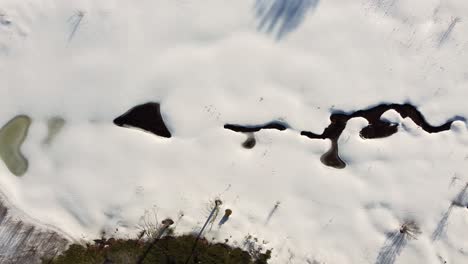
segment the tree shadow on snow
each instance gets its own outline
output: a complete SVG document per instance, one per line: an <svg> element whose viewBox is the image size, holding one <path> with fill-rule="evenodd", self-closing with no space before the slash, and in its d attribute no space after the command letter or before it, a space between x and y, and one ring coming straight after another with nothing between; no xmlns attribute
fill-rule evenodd
<svg viewBox="0 0 468 264"><path fill-rule="evenodd" d="M384 245L380 250L376 261L375 264L393 264L398 256L406 245L407 241L404 235L398 231L389 234L387 239L384 244Z"/></svg>
<svg viewBox="0 0 468 264"><path fill-rule="evenodd" d="M275 34L277 39L280 39L290 32L296 29L304 20L307 12L312 11L317 7L319 0L256 0L255 5L255 10L257 18L259 21L258 30Z"/></svg>
<svg viewBox="0 0 468 264"><path fill-rule="evenodd" d="M432 232L431 239L434 241L438 240L441 238L445 235L448 224L448 220L452 211L453 207L454 206L450 206L446 212L443 215L441 219L438 223L436 228L433 233Z"/></svg>
<svg viewBox="0 0 468 264"><path fill-rule="evenodd" d="M434 241L438 240L445 236L447 231L448 223L449 218L454 208L464 208L468 206L468 182L460 191L457 195L452 201L449 207L445 213L443 214L441 219L438 223L436 228L432 234L431 238Z"/></svg>
<svg viewBox="0 0 468 264"><path fill-rule="evenodd" d="M412 220L408 220L403 223L398 231L391 232L387 235L387 239L378 254L375 264L391 264L395 263L396 259L401 253L407 244L409 240L413 239L417 239L417 237L421 232L418 225Z"/></svg>

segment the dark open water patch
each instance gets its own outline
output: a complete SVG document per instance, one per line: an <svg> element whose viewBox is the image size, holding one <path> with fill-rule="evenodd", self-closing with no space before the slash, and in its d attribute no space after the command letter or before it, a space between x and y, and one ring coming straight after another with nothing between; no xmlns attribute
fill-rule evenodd
<svg viewBox="0 0 468 264"><path fill-rule="evenodd" d="M330 117L330 123L328 127L324 129L323 134L317 134L307 131L302 131L301 135L305 136L312 139L327 139L331 140L331 147L321 158L322 163L328 166L341 169L346 167L345 162L340 158L339 153L338 140L345 128L348 121L353 118L360 117L364 118L370 123L360 131L360 137L367 139L382 138L390 136L398 131L398 124L393 124L380 119L383 114L389 110L395 110L404 118L409 117L416 124L428 133L436 133L449 130L453 122L457 120L467 121L461 117L455 117L440 126L434 126L428 123L422 114L413 105L407 104L382 104L365 110L361 110L350 113L338 112L333 113Z"/></svg>
<svg viewBox="0 0 468 264"><path fill-rule="evenodd" d="M166 126L161 114L160 109L160 103L150 102L140 105L136 106L131 109L122 115L114 119L114 124L118 126L125 127L134 127L139 128L159 136L167 138L171 138L171 134Z"/></svg>
<svg viewBox="0 0 468 264"><path fill-rule="evenodd" d="M251 149L256 145L256 141L255 137L253 133L248 133L247 138L242 144L243 147L247 149Z"/></svg>
<svg viewBox="0 0 468 264"><path fill-rule="evenodd" d="M227 129L231 130L235 132L238 132L247 134L247 138L242 144L243 147L247 149L251 149L256 145L256 141L255 137L254 132L257 132L263 129L275 129L281 131L282 131L286 130L289 126L286 124L282 122L278 121L274 121L261 125L256 125L248 126L233 124L228 124L224 125L224 128Z"/></svg>
<svg viewBox="0 0 468 264"><path fill-rule="evenodd" d="M227 129L237 132L249 133L256 132L257 132L263 129L274 129L282 131L286 130L288 127L288 125L282 122L278 121L273 121L263 125L256 125L248 126L232 124L228 124L224 125L224 128Z"/></svg>

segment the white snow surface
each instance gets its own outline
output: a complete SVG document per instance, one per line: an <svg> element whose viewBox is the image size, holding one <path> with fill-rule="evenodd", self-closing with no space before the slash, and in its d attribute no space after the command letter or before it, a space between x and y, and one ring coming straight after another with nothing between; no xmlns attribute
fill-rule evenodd
<svg viewBox="0 0 468 264"><path fill-rule="evenodd" d="M400 123L399 132L388 138L368 140L360 138L359 131L368 122L358 117L350 121L339 142L341 156L348 166L341 170L324 166L319 158L329 147L329 141L308 139L298 134L302 129L320 133L329 124L329 114L335 110L353 111L384 103L413 103L432 125L440 125L455 116L468 117L468 2L459 0L365 1L342 0L320 1L297 28L279 39L258 29L254 1L186 0L0 0L0 16L12 23L0 23L0 124L4 124L19 114L27 114L34 120L21 150L30 162L28 172L22 177L13 176L2 162L0 166L0 189L14 205L38 221L58 228L78 240L96 238L101 230L118 230L117 236L134 236L139 219L147 209L157 206L158 216L176 219L179 211L185 212L175 232L184 233L202 225L209 202L219 197L223 202L222 210L230 208L234 213L221 228L214 227L206 236L240 242L249 233L268 242L265 247L274 249L272 263L374 263L388 232L396 231L405 219L414 219L423 231L417 240L410 240L395 263L440 263L441 257L449 263L468 263L468 210L456 209L450 217L446 237L434 242L431 235L450 202L468 181L468 135L466 122L454 121L451 130L429 135L408 119L403 119L393 111L386 112L385 118ZM162 114L173 137L168 139L133 129L114 126L112 120L134 106L149 101L160 102ZM265 130L256 133L257 145L251 151L240 147L246 136L223 128L224 123L259 124L280 119L292 126L287 131ZM47 132L47 118L58 115L66 119L66 125L47 149L41 143ZM74 36L69 40L79 10L85 14ZM277 201L282 203L266 225L266 218ZM461 19L448 34L443 35L455 17Z"/></svg>

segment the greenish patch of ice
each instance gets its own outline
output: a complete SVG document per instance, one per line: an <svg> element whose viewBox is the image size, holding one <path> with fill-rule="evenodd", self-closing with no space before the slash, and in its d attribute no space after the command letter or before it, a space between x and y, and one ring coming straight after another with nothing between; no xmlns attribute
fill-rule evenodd
<svg viewBox="0 0 468 264"><path fill-rule="evenodd" d="M43 144L46 145L50 145L54 139L61 130L65 124L65 120L62 117L56 116L49 119L48 118L47 124L48 130L46 138L43 140Z"/></svg>
<svg viewBox="0 0 468 264"><path fill-rule="evenodd" d="M17 176L21 176L27 171L28 165L28 161L21 152L21 146L25 139L27 135L29 127L31 123L31 118L25 115L18 115L11 120L0 129L0 157L5 163L10 172Z"/></svg>

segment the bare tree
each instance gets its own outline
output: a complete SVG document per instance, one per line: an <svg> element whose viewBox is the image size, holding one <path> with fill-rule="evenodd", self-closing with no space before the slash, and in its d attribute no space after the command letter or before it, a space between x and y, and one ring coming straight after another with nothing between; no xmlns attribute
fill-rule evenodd
<svg viewBox="0 0 468 264"><path fill-rule="evenodd" d="M141 218L138 227L141 231L142 234L147 236L149 239L153 239L157 237L159 233L160 227L158 216L157 207L155 206L149 210L145 210L144 214Z"/></svg>
<svg viewBox="0 0 468 264"><path fill-rule="evenodd" d="M191 259L194 252L196 248L197 244L197 243L201 237L206 227L211 220L213 216L219 212L219 208L222 204L222 201L218 199L216 199L214 203L213 207L205 223L198 234L193 245L191 253L187 259L186 258L185 264L189 263L190 259Z"/></svg>
<svg viewBox="0 0 468 264"><path fill-rule="evenodd" d="M153 238L151 242L149 245L142 255L138 258L137 263L138 264L144 263L143 262L147 255L151 250L152 248L163 235L166 231L174 222L172 219L168 218L161 222L161 226L158 230L157 232L157 236Z"/></svg>

